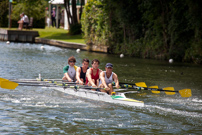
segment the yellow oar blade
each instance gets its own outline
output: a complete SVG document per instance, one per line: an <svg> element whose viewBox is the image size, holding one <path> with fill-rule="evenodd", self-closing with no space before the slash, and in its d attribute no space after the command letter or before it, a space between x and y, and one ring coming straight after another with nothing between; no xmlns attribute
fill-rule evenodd
<svg viewBox="0 0 202 135"><path fill-rule="evenodd" d="M9 80L2 78L0 78L0 85L1 87L1 82L4 81L9 81Z"/></svg>
<svg viewBox="0 0 202 135"><path fill-rule="evenodd" d="M1 84L1 88L8 89L15 89L18 85L19 84L14 82L8 81L2 81Z"/></svg>
<svg viewBox="0 0 202 135"><path fill-rule="evenodd" d="M183 97L191 97L192 95L191 89L181 89L183 90L179 90L180 95Z"/></svg>
<svg viewBox="0 0 202 135"><path fill-rule="evenodd" d="M142 87L146 88L148 86L144 83L146 82L139 82L134 84L138 87Z"/></svg>
<svg viewBox="0 0 202 135"><path fill-rule="evenodd" d="M159 91L152 90L151 92L157 94L159 94L161 92ZM157 89L158 89L158 86L151 86L148 88Z"/></svg>
<svg viewBox="0 0 202 135"><path fill-rule="evenodd" d="M167 87L162 89L165 90L174 91L174 88L172 87ZM176 93L174 92L166 92L166 91L164 92L168 95L174 95Z"/></svg>
<svg viewBox="0 0 202 135"><path fill-rule="evenodd" d="M6 80L8 79L0 78L0 81Z"/></svg>

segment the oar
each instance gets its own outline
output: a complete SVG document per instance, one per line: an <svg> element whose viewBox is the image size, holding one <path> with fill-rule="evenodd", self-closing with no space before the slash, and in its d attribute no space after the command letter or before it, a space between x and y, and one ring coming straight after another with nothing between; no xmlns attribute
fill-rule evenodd
<svg viewBox="0 0 202 135"><path fill-rule="evenodd" d="M185 89L179 90L177 91L173 89L175 88L171 87L165 87L167 88L160 89L146 88L144 89L146 90L159 91L163 91L168 95L173 95L176 93L174 92L181 93L179 94L183 97L191 97L192 95L191 89Z"/></svg>
<svg viewBox="0 0 202 135"><path fill-rule="evenodd" d="M46 83L48 84L39 84L41 83L36 84L35 82L35 84L25 83L20 82L22 83L18 83L6 80L2 80L4 81L1 81L1 88L8 89L15 89L18 85L27 86L44 86L48 87L59 86L64 86L62 87L70 86L70 84L60 83L54 84L56 83L50 84Z"/></svg>
<svg viewBox="0 0 202 135"><path fill-rule="evenodd" d="M55 83L54 81L53 85L43 84L38 83L38 85L36 82L32 82L35 84L26 84L30 82L28 82L19 81L17 84L17 82L9 81L8 79L0 78L0 80L1 88L8 89L15 89L18 85L29 86L48 86L46 87L51 86L49 87L54 86L64 86L62 87L71 86L69 85L72 84L76 84L78 83L70 82L70 84L68 84L64 83ZM96 88L82 85L78 85L78 86L73 85L72 88L78 89L78 88L93 89L105 89L103 88ZM28 81L32 80L31 81L35 79L28 79L30 80Z"/></svg>
<svg viewBox="0 0 202 135"><path fill-rule="evenodd" d="M10 81L8 79L0 78L0 84L1 86L1 82L4 81Z"/></svg>
<svg viewBox="0 0 202 135"><path fill-rule="evenodd" d="M6 80L4 80L0 82L1 84L0 83L1 87L1 88L8 89L15 89L18 85L18 83L13 82Z"/></svg>
<svg viewBox="0 0 202 135"><path fill-rule="evenodd" d="M49 83L56 84L60 83L61 85L61 83L68 84L79 84L75 82L69 82L65 81L67 82L63 81L65 82L61 81L14 81L12 82L21 83L25 83L38 84L43 83L41 84Z"/></svg>
<svg viewBox="0 0 202 135"><path fill-rule="evenodd" d="M64 81L61 79L46 79L40 78L42 79L35 78L37 79L8 79L11 81Z"/></svg>
<svg viewBox="0 0 202 135"><path fill-rule="evenodd" d="M39 80L35 79L11 79L9 80L4 78L0 78L0 83L1 85L1 81L10 81L18 83L53 83L58 84L58 83L73 84L79 84L75 82L69 82L66 80L56 79L60 81L56 81L52 79L39 79L41 80L37 79Z"/></svg>
<svg viewBox="0 0 202 135"><path fill-rule="evenodd" d="M120 85L126 87L127 88L128 86L128 88L136 86L136 87L140 87L147 88L147 86L145 82L138 82L134 84L120 83L119 82ZM114 82L114 84L115 84L115 83Z"/></svg>
<svg viewBox="0 0 202 135"><path fill-rule="evenodd" d="M179 94L183 97L191 97L192 95L191 89L184 89L176 91L175 91L173 87L168 87L161 89L158 88L158 86L150 86L149 88L145 87L147 85L143 82L139 82L141 83L136 83L132 85L124 84L122 82L122 87L128 88L132 88L140 90L151 90L153 94L154 93L157 94L161 92L159 91L163 91L168 95L173 95L176 93L174 92L181 93Z"/></svg>
<svg viewBox="0 0 202 135"><path fill-rule="evenodd" d="M56 79L57 80L51 79L11 79L8 81L19 82L44 82L55 83L62 82L72 84L76 83L74 82L70 82L66 80Z"/></svg>

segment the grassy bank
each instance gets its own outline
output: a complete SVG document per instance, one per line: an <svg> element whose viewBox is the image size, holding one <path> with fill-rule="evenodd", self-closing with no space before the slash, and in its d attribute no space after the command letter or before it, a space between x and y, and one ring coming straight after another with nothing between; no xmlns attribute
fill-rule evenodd
<svg viewBox="0 0 202 135"><path fill-rule="evenodd" d="M68 42L79 43L85 44L84 39L83 40L82 35L69 35L67 30L61 29L62 28L58 29L54 28L50 27L51 28L46 27L45 29L39 29L35 28L32 30L37 31L38 31L40 36L39 36L40 38L51 39L62 41ZM9 30L17 30L17 28L12 28ZM23 29L23 30L27 31L24 29ZM9 28L4 28L7 29Z"/></svg>
<svg viewBox="0 0 202 135"><path fill-rule="evenodd" d="M46 27L45 29L32 29L38 31L40 36L40 38L52 39L62 41L69 42L80 43L85 44L84 39L83 40L82 35L69 35L67 30L62 29L50 28Z"/></svg>

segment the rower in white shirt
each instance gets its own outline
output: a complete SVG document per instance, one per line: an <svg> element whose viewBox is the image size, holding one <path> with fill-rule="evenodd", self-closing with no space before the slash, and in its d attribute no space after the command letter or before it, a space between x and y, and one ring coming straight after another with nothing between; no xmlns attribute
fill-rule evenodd
<svg viewBox="0 0 202 135"><path fill-rule="evenodd" d="M70 82L76 81L76 74L77 66L75 64L76 60L74 56L72 56L68 58L68 65L63 68L64 76L62 79L63 80L68 80L66 81Z"/></svg>
<svg viewBox="0 0 202 135"><path fill-rule="evenodd" d="M100 80L99 87L102 88L106 88L104 89L100 89L101 92L105 92L111 95L111 94L113 91L113 87L112 83L114 80L116 88L119 88L120 87L119 84L118 78L117 73L116 75L113 71L112 73L113 67L114 66L110 63L107 63L105 67L105 70L107 71L102 71L100 74Z"/></svg>

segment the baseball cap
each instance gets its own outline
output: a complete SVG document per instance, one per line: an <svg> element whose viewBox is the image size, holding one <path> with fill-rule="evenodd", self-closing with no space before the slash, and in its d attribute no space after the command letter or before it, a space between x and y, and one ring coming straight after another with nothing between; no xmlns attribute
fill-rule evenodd
<svg viewBox="0 0 202 135"><path fill-rule="evenodd" d="M111 63L107 63L105 67L108 67L106 68L111 67L113 68L113 65Z"/></svg>

